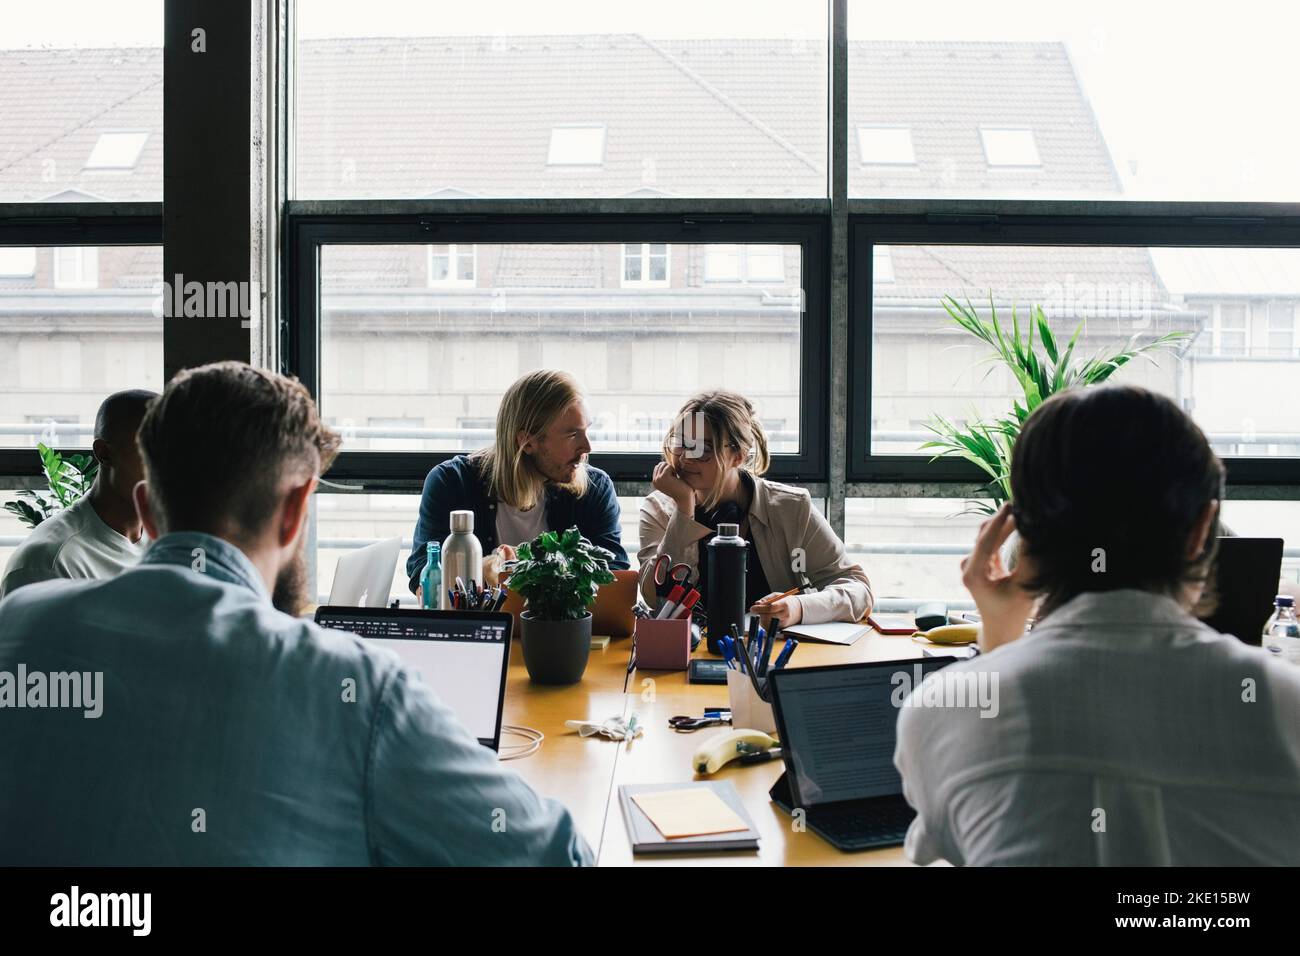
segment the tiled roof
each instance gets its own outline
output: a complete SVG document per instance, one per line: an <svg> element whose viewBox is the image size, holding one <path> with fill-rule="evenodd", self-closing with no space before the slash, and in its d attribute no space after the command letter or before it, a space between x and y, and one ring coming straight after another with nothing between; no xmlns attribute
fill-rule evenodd
<svg viewBox="0 0 1300 956"><path fill-rule="evenodd" d="M121 201L161 199L163 159L162 106L163 77L161 49L92 49L0 50L0 201L46 201L70 190L97 198ZM150 132L133 170L91 170L83 168L102 132L139 130Z"/></svg>
<svg viewBox="0 0 1300 956"><path fill-rule="evenodd" d="M305 198L425 197L443 193L496 196L631 195L822 196L826 190L826 55L823 45L803 40L651 40L636 34L583 36L328 39L302 42L297 53L298 193ZM851 193L862 195L1109 195L1120 188L1104 143L1064 47L1058 44L861 42L850 44L850 125L900 123L912 127L915 166L863 166L853 132L849 150ZM162 180L162 57L160 49L0 50L0 200L39 201L70 189L111 200L159 199ZM1027 127L1034 131L1043 165L1033 170L988 168L979 138L980 125ZM575 122L605 125L605 153L600 166L547 166L551 128ZM100 132L127 129L151 130L138 164L131 172L83 169Z"/></svg>

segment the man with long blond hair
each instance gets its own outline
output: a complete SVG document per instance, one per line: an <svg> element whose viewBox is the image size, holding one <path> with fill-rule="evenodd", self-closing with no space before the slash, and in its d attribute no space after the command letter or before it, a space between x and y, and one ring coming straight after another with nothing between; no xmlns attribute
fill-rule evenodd
<svg viewBox="0 0 1300 956"><path fill-rule="evenodd" d="M606 473L587 464L591 446L586 435L592 420L578 383L568 373L542 369L518 379L507 391L498 410L494 443L469 455L459 455L434 467L426 477L407 570L412 592L417 592L429 540L441 542L450 532L450 511L469 510L475 512L474 529L486 555L482 580L492 581L498 561L514 557L514 547L546 530L563 530L576 525L586 538L615 554L610 567L624 570L630 565L621 541L620 509L612 481Z"/></svg>

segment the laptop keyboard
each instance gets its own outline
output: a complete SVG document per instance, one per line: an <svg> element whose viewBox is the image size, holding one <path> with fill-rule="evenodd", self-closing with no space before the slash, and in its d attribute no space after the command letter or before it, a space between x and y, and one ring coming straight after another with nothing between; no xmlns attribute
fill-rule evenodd
<svg viewBox="0 0 1300 956"><path fill-rule="evenodd" d="M873 804L852 803L839 805L830 804L809 808L808 823L836 845L856 848L901 845L909 825L915 816L915 811L902 800L884 800Z"/></svg>

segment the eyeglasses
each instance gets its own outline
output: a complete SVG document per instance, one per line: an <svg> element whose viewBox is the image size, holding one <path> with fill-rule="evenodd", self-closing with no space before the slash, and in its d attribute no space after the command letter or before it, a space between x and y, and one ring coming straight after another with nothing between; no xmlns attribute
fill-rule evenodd
<svg viewBox="0 0 1300 956"><path fill-rule="evenodd" d="M672 438L668 444L668 452L677 458L682 456L701 463L707 463L713 460L715 451L711 443L706 442L700 443L688 443L678 438ZM733 443L729 443L725 446L733 449L739 447Z"/></svg>

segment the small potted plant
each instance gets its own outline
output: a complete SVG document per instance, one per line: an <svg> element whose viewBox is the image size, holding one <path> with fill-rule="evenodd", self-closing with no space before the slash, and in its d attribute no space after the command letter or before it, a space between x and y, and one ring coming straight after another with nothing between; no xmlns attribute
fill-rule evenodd
<svg viewBox="0 0 1300 956"><path fill-rule="evenodd" d="M542 684L572 684L581 680L589 657L592 618L589 608L600 586L615 581L608 564L613 554L584 538L575 526L563 532L546 531L517 548L517 558L509 578L509 588L527 600L526 608L521 615L521 641L526 669L534 682Z"/></svg>

